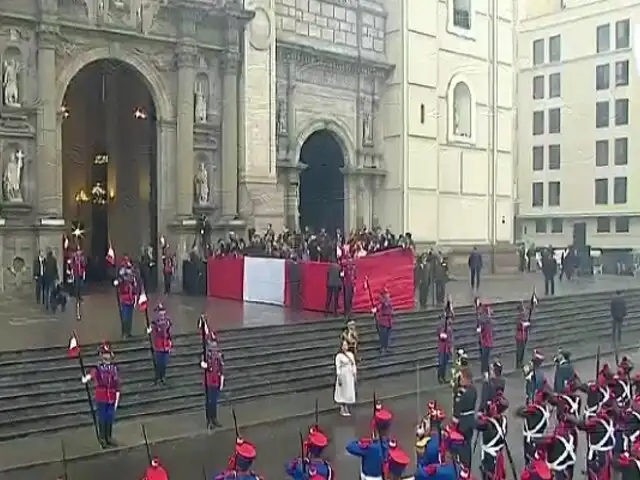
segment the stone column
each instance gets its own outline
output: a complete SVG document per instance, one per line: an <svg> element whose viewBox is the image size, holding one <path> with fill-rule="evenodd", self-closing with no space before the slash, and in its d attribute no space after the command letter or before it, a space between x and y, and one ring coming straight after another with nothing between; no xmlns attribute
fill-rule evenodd
<svg viewBox="0 0 640 480"><path fill-rule="evenodd" d="M230 50L225 53L223 60L223 84L222 93L223 97L222 112L222 153L221 162L222 170L221 174L222 178L222 215L227 216L235 216L238 212L237 191L238 185L238 82L237 78L240 62L239 52Z"/></svg>
<svg viewBox="0 0 640 480"><path fill-rule="evenodd" d="M194 93L196 48L189 45L180 45L177 52L178 66L177 120L177 143L176 166L176 180L175 184L176 194L176 214L180 217L187 217L192 215L193 197L193 175L194 143L193 139L194 117Z"/></svg>
<svg viewBox="0 0 640 480"><path fill-rule="evenodd" d="M37 73L39 102L37 113L37 171L37 212L42 217L49 217L62 218L63 209L62 200L62 158L58 154L58 145L57 120L58 107L55 103L56 89L56 63L55 58L56 28L48 25L39 25L38 34Z"/></svg>
<svg viewBox="0 0 640 480"><path fill-rule="evenodd" d="M365 217L365 206L366 192L364 182L364 177L358 177L355 182L356 195L355 216L355 227L361 228L362 224L366 222Z"/></svg>

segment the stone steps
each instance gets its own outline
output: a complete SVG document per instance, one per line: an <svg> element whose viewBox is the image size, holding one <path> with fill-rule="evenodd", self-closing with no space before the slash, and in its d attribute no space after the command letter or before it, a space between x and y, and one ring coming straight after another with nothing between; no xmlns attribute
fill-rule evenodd
<svg viewBox="0 0 640 480"><path fill-rule="evenodd" d="M219 337L225 355L226 381L223 401L236 403L270 395L300 392L331 387L334 381L333 360L343 322L340 318L315 323L220 331ZM0 353L0 441L85 425L91 422L77 361L66 357L66 346ZM143 338L113 344L123 379L123 397L118 412L118 419L203 409L202 372L198 366L201 350L199 337L196 333L177 336L169 370L169 388L152 386L152 366L148 345ZM439 321L435 312L413 312L399 316L392 337L393 354L378 358L375 328L370 317L359 320L361 341L359 378L371 379L413 371L418 361L423 369L434 367L436 358L436 331ZM530 347L543 344L549 356L553 347L610 336L609 293L543 300L534 315ZM495 305L495 352L502 355L505 363L513 360L504 356L515 352L514 337L517 301ZM473 359L478 356L475 316L470 307L455 310L457 317L454 332L457 348L464 347ZM626 331L630 334L640 333L640 300L629 299ZM94 361L95 345L84 348L87 364Z"/></svg>

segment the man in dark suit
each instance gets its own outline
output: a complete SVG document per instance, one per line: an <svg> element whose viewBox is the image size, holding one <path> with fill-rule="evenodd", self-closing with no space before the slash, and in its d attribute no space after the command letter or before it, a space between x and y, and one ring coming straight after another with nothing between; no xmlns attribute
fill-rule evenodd
<svg viewBox="0 0 640 480"><path fill-rule="evenodd" d="M483 261L481 253L476 249L478 248L474 246L472 251L469 256L468 261L468 265L470 273L470 283L472 291L477 291L480 287L480 279L481 271L483 267Z"/></svg>
<svg viewBox="0 0 640 480"><path fill-rule="evenodd" d="M553 250L550 245L542 254L541 262L542 266L542 270L545 280L545 295L555 295L555 276L557 273L557 263L553 255Z"/></svg>
<svg viewBox="0 0 640 480"><path fill-rule="evenodd" d="M32 269L35 282L35 290L36 300L38 304L46 305L46 291L44 283L45 281L45 277L44 273L45 267L45 258L41 250L38 255L34 260Z"/></svg>
<svg viewBox="0 0 640 480"><path fill-rule="evenodd" d="M339 296L342 284L341 270L335 258L334 258L329 266L327 274L327 292L325 310L327 313L331 313L334 315L338 314Z"/></svg>
<svg viewBox="0 0 640 480"><path fill-rule="evenodd" d="M50 307L50 291L56 281L59 280L59 276L57 260L50 249L47 249L46 256L44 262L44 278L45 300L45 305L48 310Z"/></svg>
<svg viewBox="0 0 640 480"><path fill-rule="evenodd" d="M627 306L621 290L617 290L610 303L610 309L612 320L612 343L613 343L617 359L619 347L621 342L622 330L622 325L627 312Z"/></svg>

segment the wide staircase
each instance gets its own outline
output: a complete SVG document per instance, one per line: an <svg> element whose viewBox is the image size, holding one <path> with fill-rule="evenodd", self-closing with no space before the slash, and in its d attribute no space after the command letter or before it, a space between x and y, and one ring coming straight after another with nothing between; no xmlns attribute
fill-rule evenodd
<svg viewBox="0 0 640 480"><path fill-rule="evenodd" d="M330 319L313 323L225 330L218 332L225 359L226 394L223 401L244 402L266 396L329 388L334 382L334 356L337 350L343 319ZM0 441L90 424L85 388L81 383L78 362L67 357L67 346L0 353ZM119 419L145 415L160 415L202 408L202 372L199 366L202 342L195 332L174 337L175 346L169 369L169 389L152 385L153 374L149 346L146 338L117 342L114 346L123 381L123 397L118 413ZM376 331L370 315L358 318L361 341L359 379L369 379L411 372L419 361L422 369L435 367L437 341L438 311L422 311L399 315L392 334L392 354L378 358ZM550 355L559 346L577 345L601 338L609 344L610 334L609 293L542 299L533 317L529 347L542 345ZM495 353L501 355L508 368L512 364L515 347L514 338L517 302L495 304ZM477 357L477 339L475 315L471 306L457 308L454 328L455 346L465 348L472 359ZM627 295L628 315L625 327L625 338L640 337L640 301L632 291ZM83 350L87 363L93 363L98 345L84 345Z"/></svg>

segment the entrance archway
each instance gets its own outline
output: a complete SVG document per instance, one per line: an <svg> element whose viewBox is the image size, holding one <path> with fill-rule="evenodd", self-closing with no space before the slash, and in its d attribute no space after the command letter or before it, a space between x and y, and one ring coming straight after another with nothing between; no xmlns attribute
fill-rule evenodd
<svg viewBox="0 0 640 480"><path fill-rule="evenodd" d="M300 227L303 229L307 227L317 232L323 228L332 235L339 229L344 230L345 223L344 182L344 176L341 170L345 165L344 153L340 144L331 131L324 129L312 133L303 144L300 153L300 162L306 165L306 169L301 172L299 189L300 197L299 209L300 217Z"/></svg>
<svg viewBox="0 0 640 480"><path fill-rule="evenodd" d="M119 256L128 255L138 257L143 246L157 246L158 227L157 192L157 119L155 105L146 81L136 69L118 60L106 59L92 62L83 67L71 80L66 90L61 108L62 114L62 164L64 217L67 223L81 228L85 233L81 241L89 262L88 279L100 281L107 277L105 257L110 242Z"/></svg>

